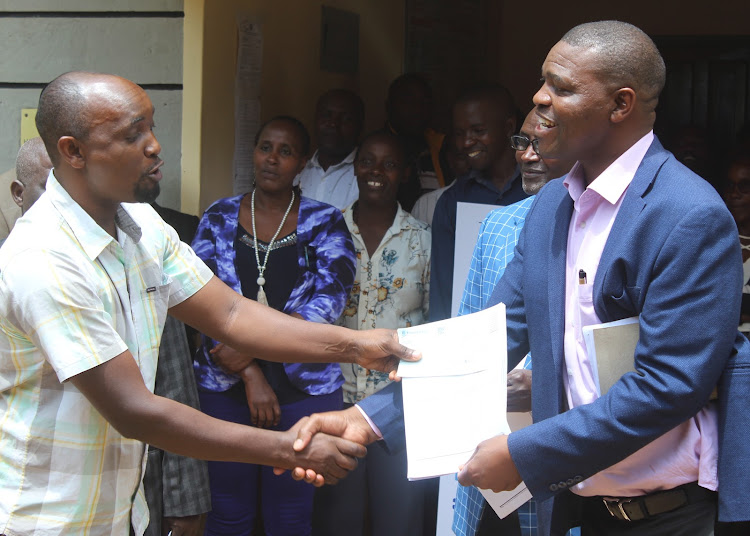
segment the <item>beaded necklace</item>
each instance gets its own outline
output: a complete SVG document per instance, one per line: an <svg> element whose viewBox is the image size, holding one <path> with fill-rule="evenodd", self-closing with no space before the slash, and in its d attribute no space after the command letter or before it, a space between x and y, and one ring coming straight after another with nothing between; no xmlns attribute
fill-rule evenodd
<svg viewBox="0 0 750 536"><path fill-rule="evenodd" d="M254 188L251 197L251 208L252 228L256 261L259 275L256 281L259 287L257 297L257 301L264 305L268 305L268 301L264 289L265 282L264 274L271 251L274 243L281 231L285 223L293 205L295 198L295 193L292 189L292 196L289 204L279 226L270 241L266 252L263 264L261 265L259 254L259 248L256 228L255 207L255 190Z"/></svg>

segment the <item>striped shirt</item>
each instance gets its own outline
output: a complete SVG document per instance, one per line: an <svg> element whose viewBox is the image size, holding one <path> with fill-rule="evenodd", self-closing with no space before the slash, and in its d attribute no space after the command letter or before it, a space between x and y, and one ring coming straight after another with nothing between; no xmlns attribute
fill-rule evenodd
<svg viewBox="0 0 750 536"><path fill-rule="evenodd" d="M205 285L213 274L147 204L122 204L116 213L117 241L104 231L68 194L50 172L46 192L19 222L0 252L0 486L0 532L8 536L74 534L127 536L131 523L136 535L141 535L149 521L141 484L146 452L141 442L121 436L68 380L129 350L138 364L147 387L153 391L158 351L167 308L180 303Z"/></svg>

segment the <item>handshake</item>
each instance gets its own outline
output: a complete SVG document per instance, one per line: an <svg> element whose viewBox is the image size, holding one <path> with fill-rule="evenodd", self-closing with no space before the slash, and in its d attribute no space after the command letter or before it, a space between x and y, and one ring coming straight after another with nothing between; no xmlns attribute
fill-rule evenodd
<svg viewBox="0 0 750 536"><path fill-rule="evenodd" d="M285 454L289 461L282 467L275 466L274 473L279 475L289 469L294 480L301 480L319 487L325 484L335 484L357 466L357 459L365 456L367 451L365 447L379 438L358 408L353 406L345 410L316 414L303 418L288 431L283 433L292 446Z"/></svg>
<svg viewBox="0 0 750 536"><path fill-rule="evenodd" d="M299 421L290 429L284 432L273 432L275 441L270 455L255 462L273 466L276 475L290 470L293 478L318 486L336 483L357 466L357 459L366 456L366 446L380 439L358 407L353 406L345 410L314 414ZM275 397L268 386L262 387L265 382L253 358L219 343L211 352L213 360L228 372L239 375L244 380L253 424L262 429L278 424L280 411ZM415 360L421 358L419 354L399 344L395 332L390 330L371 330L356 333L360 350L355 361L366 368L390 372L391 379L396 379L395 368L400 360ZM531 371L515 370L507 376L508 411L530 411ZM459 478L463 484L480 484L474 478ZM466 473L473 465L470 460L462 473ZM475 454L485 450L482 443Z"/></svg>
<svg viewBox="0 0 750 536"><path fill-rule="evenodd" d="M341 411L315 414L304 418L288 431L294 452L286 468L275 467L275 474L282 474L287 468L291 469L293 478L318 486L335 483L357 466L357 458L365 456L366 452L365 446L379 439L367 420L356 406ZM507 377L509 411L523 412L530 411L531 377L531 370L513 370ZM466 471L462 471L462 484L478 484L482 479L469 476ZM513 489L520 479L514 471L513 483L500 485L497 489ZM490 447L491 439L487 445L481 444L475 455ZM503 440L507 440L507 436L502 436Z"/></svg>

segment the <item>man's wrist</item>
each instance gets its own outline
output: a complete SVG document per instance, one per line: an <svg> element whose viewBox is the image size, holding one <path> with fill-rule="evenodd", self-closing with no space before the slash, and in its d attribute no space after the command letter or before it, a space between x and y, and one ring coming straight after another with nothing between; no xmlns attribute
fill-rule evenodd
<svg viewBox="0 0 750 536"><path fill-rule="evenodd" d="M375 435L377 440L382 440L383 436L381 432L377 426L370 418L361 407L357 404L354 405L370 427L372 431Z"/></svg>

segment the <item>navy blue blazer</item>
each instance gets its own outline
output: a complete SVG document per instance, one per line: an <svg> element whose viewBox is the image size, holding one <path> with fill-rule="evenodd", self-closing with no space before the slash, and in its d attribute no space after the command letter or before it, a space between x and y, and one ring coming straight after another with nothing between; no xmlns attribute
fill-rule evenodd
<svg viewBox="0 0 750 536"><path fill-rule="evenodd" d="M602 397L590 404L567 411L563 381L564 284L567 235L574 204L561 180L551 181L538 195L528 215L515 254L488 305L503 302L507 308L509 369L531 350L534 360L532 408L535 425L509 435L510 454L530 491L540 502L540 524L553 533L563 530L562 508L555 508L554 498L572 485L616 463L695 414L707 404L713 388L719 383L720 403L719 503L721 520L733 521L749 519L750 476L746 467L750 464L747 417L750 406L750 343L737 330L742 288L742 264L736 225L720 197L709 184L686 168L655 139L626 193L602 255L593 289L596 313L604 323L640 314L640 338L634 355L637 372L628 373ZM361 405L394 448L401 432L399 391L391 389L375 400L366 399Z"/></svg>

